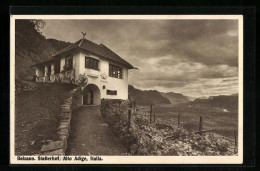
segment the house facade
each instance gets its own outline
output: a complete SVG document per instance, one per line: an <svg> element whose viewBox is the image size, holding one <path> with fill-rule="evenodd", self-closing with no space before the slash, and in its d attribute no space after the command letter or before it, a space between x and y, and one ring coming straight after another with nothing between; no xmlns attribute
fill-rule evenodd
<svg viewBox="0 0 260 171"><path fill-rule="evenodd" d="M36 79L37 82L68 82L76 84L80 84L83 78L87 78L87 85L83 91L83 105L89 105L94 104L99 105L102 98L109 99L128 99L128 69L135 69L132 65L120 57L115 53L104 45L102 44L98 45L84 38L65 48L53 55L51 59L32 65L35 69Z"/></svg>

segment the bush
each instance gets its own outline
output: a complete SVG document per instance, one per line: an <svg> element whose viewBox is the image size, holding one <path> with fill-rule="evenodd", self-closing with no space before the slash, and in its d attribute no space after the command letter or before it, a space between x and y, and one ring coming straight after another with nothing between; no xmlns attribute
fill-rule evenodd
<svg viewBox="0 0 260 171"><path fill-rule="evenodd" d="M112 100L102 99L101 108L101 115L103 116L115 135L119 136L121 140L124 145L128 150L131 155L171 155L175 156L180 155L186 156L187 155L230 155L234 154L234 150L232 150L232 144L227 141L223 141L211 134L202 135L196 134L183 128L178 128L173 125L164 124L166 123L159 121L150 124L149 118L139 114L133 114L131 117L131 123L128 122L128 107L131 101L117 100Z"/></svg>

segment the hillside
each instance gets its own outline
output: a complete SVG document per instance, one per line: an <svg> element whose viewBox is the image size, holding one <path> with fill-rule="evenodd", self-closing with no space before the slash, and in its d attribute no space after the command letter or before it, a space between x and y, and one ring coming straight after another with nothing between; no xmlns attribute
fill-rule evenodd
<svg viewBox="0 0 260 171"><path fill-rule="evenodd" d="M52 54L68 46L71 43L52 39L47 39L38 31L37 31L36 27L32 21L28 20L16 20L15 27L15 65L16 63L15 70L15 74L16 79L27 79L25 80L31 79L34 72L33 71L30 67L32 64L49 59L50 57L51 59Z"/></svg>
<svg viewBox="0 0 260 171"><path fill-rule="evenodd" d="M68 92L76 87L75 85L67 84L51 84L51 85L32 82L27 81L34 87L33 91L20 92L18 95L16 92L15 103L15 151L16 155L27 155L38 154L43 144L46 144L46 140L58 140L57 133L58 124L57 119L57 115L61 112L59 107L68 96Z"/></svg>
<svg viewBox="0 0 260 171"><path fill-rule="evenodd" d="M137 103L138 105L163 104L172 104L180 106L187 108L187 106L191 106L200 108L209 109L213 107L224 109L235 110L239 109L238 108L238 94L227 95L211 96L208 98L197 98L193 101L192 102L192 98L183 95L179 93L169 92L170 93L165 93L154 90L145 90L147 91L140 90L136 88L131 85L130 84L128 88L129 94L129 98L130 98L134 99ZM191 108L189 108L193 110L195 109Z"/></svg>
<svg viewBox="0 0 260 171"><path fill-rule="evenodd" d="M190 101L192 101L196 99L196 97L186 96Z"/></svg>
<svg viewBox="0 0 260 171"><path fill-rule="evenodd" d="M165 93L161 92L160 94L164 97L168 99L172 104L184 103L188 103L186 102L192 101L190 99L182 94L178 93L171 92Z"/></svg>
<svg viewBox="0 0 260 171"><path fill-rule="evenodd" d="M143 91L135 88L131 85L128 86L129 98L130 98L134 99L138 105L142 105L159 104L170 104L170 101L166 98L161 95L159 91L153 90Z"/></svg>
<svg viewBox="0 0 260 171"><path fill-rule="evenodd" d="M233 94L235 95L223 95L215 96L211 96L207 99L202 99L198 98L191 102L193 104L203 104L208 105L212 107L218 107L230 109L237 109L238 107L238 94Z"/></svg>

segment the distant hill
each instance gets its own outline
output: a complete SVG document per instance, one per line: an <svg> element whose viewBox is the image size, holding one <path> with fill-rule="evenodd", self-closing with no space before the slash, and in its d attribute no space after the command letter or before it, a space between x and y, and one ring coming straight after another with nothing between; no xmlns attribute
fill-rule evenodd
<svg viewBox="0 0 260 171"><path fill-rule="evenodd" d="M189 97L183 95L183 94L171 92L166 93L160 92L161 95L166 98L169 99L169 100L172 104L185 103L192 101L190 100Z"/></svg>
<svg viewBox="0 0 260 171"><path fill-rule="evenodd" d="M170 101L166 98L161 95L161 93L155 90L149 90L143 91L135 88L131 85L128 86L129 98L130 98L134 99L138 105L147 105L154 104L152 105L159 104L170 104Z"/></svg>
<svg viewBox="0 0 260 171"><path fill-rule="evenodd" d="M192 101L196 99L196 97L186 96L190 101Z"/></svg>
<svg viewBox="0 0 260 171"><path fill-rule="evenodd" d="M193 101L196 98L192 97L184 96L183 94L171 92L166 93L157 91L158 90L145 90L145 91L138 89L131 85L129 85L128 89L129 94L129 98L134 98L132 99L136 100L137 104L141 105L160 104L174 104L185 103Z"/></svg>
<svg viewBox="0 0 260 171"><path fill-rule="evenodd" d="M30 67L32 64L49 59L54 53L70 45L72 43L57 40L53 39L47 39L40 33L36 30L35 26L32 21L28 20L16 20L15 26L15 65L16 63L15 70L15 75L16 79L31 79L34 72L33 71Z"/></svg>
<svg viewBox="0 0 260 171"><path fill-rule="evenodd" d="M198 98L196 98L193 100L198 99L208 99L210 97L206 96L202 96Z"/></svg>
<svg viewBox="0 0 260 171"><path fill-rule="evenodd" d="M205 104L214 107L218 107L232 109L237 109L238 107L238 94L235 94L231 95L223 95L215 96L211 96L207 99L203 99L199 98L195 99L191 104Z"/></svg>

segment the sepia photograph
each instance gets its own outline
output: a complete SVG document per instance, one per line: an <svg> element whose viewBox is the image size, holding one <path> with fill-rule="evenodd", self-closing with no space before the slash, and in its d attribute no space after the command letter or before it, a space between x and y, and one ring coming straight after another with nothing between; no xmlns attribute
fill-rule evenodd
<svg viewBox="0 0 260 171"><path fill-rule="evenodd" d="M243 15L237 15L112 15L83 15L79 16L37 15L11 15L10 83L10 105L10 158L12 164L195 164L237 164L243 162Z"/></svg>

